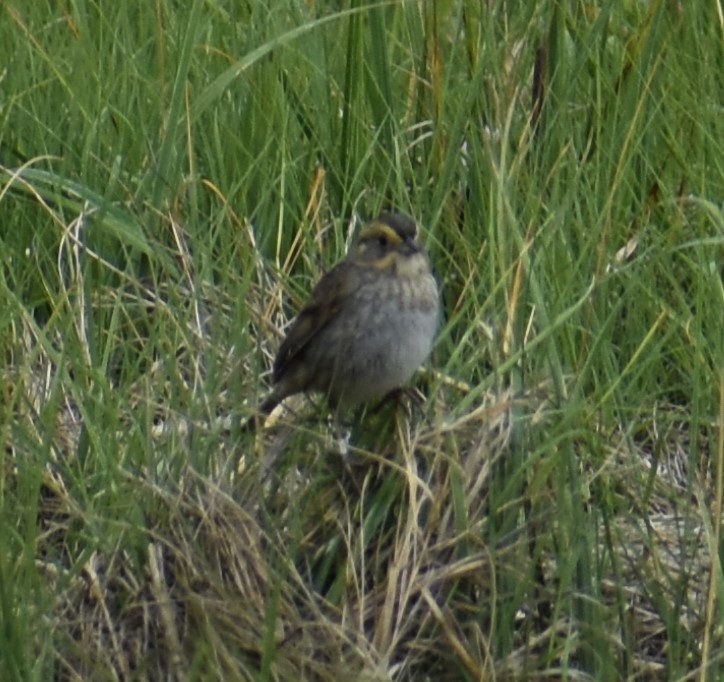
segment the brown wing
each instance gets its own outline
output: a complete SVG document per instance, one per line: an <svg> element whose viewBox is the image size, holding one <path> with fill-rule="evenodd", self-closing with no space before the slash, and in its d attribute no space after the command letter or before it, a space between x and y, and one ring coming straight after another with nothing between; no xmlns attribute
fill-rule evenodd
<svg viewBox="0 0 724 682"><path fill-rule="evenodd" d="M359 286L358 278L352 274L356 266L348 261L342 261L322 277L313 290L309 299L294 320L276 356L273 369L273 379L275 383L281 379L287 369L303 352L308 343L327 325L336 317L348 297Z"/></svg>

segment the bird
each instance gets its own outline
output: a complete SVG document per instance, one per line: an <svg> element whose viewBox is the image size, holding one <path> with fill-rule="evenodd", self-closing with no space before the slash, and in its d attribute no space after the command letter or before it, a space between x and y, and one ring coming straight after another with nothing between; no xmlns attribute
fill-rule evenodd
<svg viewBox="0 0 724 682"><path fill-rule="evenodd" d="M348 254L321 278L294 319L276 355L272 370L273 389L259 407L260 415L267 415L286 398L297 393L322 393L331 409L350 408L380 400L403 387L431 352L439 324L440 311L439 290L426 252L419 242L418 226L413 218L402 213L384 212L362 228L359 238Z"/></svg>

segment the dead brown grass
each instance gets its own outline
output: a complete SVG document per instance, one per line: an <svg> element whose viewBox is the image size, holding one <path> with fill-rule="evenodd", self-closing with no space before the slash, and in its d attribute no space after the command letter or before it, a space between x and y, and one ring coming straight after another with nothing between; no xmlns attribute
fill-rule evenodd
<svg viewBox="0 0 724 682"><path fill-rule="evenodd" d="M110 543L101 538L83 547L78 529L96 526L62 464L73 459L80 433L79 414L70 392L56 388L57 411L51 459L45 469L38 509L37 567L55 596L50 618L55 633L52 651L58 679L213 679L333 680L588 679L570 664L584 636L568 609L560 609L560 547L555 544L559 524L554 475L543 461L533 461L520 497L510 502L519 520L517 531L495 546L487 545L495 468L510 455L515 412L524 409L527 421L543 432L553 417L542 388L524 400L509 393L488 393L469 412L454 418L446 403L457 401L456 386L442 390L429 419L395 417L395 435L378 448L349 446L345 457L333 451L326 425L310 426L298 415L259 434L255 445L247 438L234 443L228 430L219 430L218 452L233 455L239 467L218 466L219 476L202 476L187 466L178 481L159 483L149 471L125 469L122 484L143 511L143 522L107 518L106 522L129 526ZM677 634L691 650L691 674L697 670L710 571L712 488L706 463L693 472L689 460L691 433L673 418L674 408L651 415L634 429L601 435L607 456L594 460L581 455L581 474L591 515L597 516L600 592L594 596L606 617L598 634L608 638L628 679L663 679L674 614ZM36 350L34 371L13 378L14 433L34 434L36 444L48 438L43 406L49 395L54 365ZM508 655L495 654L495 609L512 583L522 595ZM156 428L158 456L189 435ZM31 437L23 447L7 442L8 462L29 452ZM5 485L11 487L16 472L11 465L4 471ZM602 490L611 497L602 505L595 496Z"/></svg>

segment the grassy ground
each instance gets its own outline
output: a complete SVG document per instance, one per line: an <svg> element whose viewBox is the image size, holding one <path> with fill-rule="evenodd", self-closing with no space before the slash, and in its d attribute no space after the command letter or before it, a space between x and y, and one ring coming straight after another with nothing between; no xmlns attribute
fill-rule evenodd
<svg viewBox="0 0 724 682"><path fill-rule="evenodd" d="M0 680L410 680L712 680L724 677L724 577L721 566L724 447L724 64L722 7L715 2L534 3L270 2L32 3L9 0L0 5L0 334L4 362L0 434ZM267 389L270 362L286 323L322 272L343 254L359 223L389 205L418 218L444 292L445 318L433 358L415 380L428 399L411 417L389 411L356 421L346 447L333 438L319 405L307 405L253 437L239 428Z"/></svg>

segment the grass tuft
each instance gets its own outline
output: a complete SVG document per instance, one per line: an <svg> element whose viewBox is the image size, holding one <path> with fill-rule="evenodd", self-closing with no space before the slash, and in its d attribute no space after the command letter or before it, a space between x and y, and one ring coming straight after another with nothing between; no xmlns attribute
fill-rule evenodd
<svg viewBox="0 0 724 682"><path fill-rule="evenodd" d="M721 21L708 7L656 2L593 7L582 3L369 3L257 2L231 8L197 1L183 7L163 0L129 9L93 1L62 8L7 2L0 9L0 81L0 342L4 359L0 411L0 679L459 680L716 679L723 674L721 522L724 485L724 171ZM268 390L268 369L289 322L319 277L345 253L361 222L390 206L417 217L443 292L444 317L433 356L414 381L427 399L421 406L390 406L352 421L347 439L326 420L320 403L300 398L253 436L240 428Z"/></svg>

